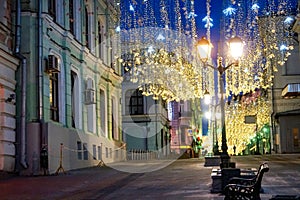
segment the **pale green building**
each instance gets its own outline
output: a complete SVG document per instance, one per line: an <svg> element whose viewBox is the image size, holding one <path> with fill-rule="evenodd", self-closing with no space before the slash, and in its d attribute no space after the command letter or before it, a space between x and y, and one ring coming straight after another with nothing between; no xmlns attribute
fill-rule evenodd
<svg viewBox="0 0 300 200"><path fill-rule="evenodd" d="M94 0L47 0L31 1L13 0L15 1L4 1L11 6L11 15L13 19L15 38L15 54L17 59L11 63L12 69L18 62L20 63L16 70L16 85L15 122L16 128L12 140L8 144L15 145L9 156L1 156L0 166L15 166L8 169L2 167L0 170L21 172L21 174L36 175L46 172L55 173L61 167L65 170L94 166L101 162L109 163L125 159L124 146L122 138L121 99L121 85L122 79L120 66L116 59L117 51L119 43L113 38L119 23L119 9L116 1ZM3 147L9 149L4 145L0 144Z"/></svg>

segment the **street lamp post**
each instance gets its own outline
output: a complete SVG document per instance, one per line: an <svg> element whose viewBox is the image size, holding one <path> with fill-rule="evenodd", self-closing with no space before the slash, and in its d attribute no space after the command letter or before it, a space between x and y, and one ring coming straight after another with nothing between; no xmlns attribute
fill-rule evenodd
<svg viewBox="0 0 300 200"><path fill-rule="evenodd" d="M217 134L217 122L216 111L217 106L221 105L219 104L214 104L216 105L212 105L214 109L214 120L213 135L213 151L214 155L218 155L220 154L219 152L219 148Z"/></svg>
<svg viewBox="0 0 300 200"><path fill-rule="evenodd" d="M223 61L222 63L223 58L220 56L218 56L217 64L218 63L217 67L214 66L207 63L210 57L211 48L212 46L208 40L203 37L198 41L197 46L198 53L202 62L205 64L203 65L210 67L219 72L219 76L220 96L221 119L222 129L222 144L221 148L222 150L220 157L221 157L221 168L229 167L230 156L229 156L227 151L228 149L226 136L225 117L225 113L224 90L224 82L223 78L224 72L232 66L238 66L238 60L241 56L242 55L243 43L242 41L238 36L231 38L228 43L229 45L229 50L234 60L234 62L233 62L227 66L223 66Z"/></svg>
<svg viewBox="0 0 300 200"><path fill-rule="evenodd" d="M212 104L211 102L210 95L205 96L205 93L204 95L204 100L205 104L209 105L209 109L212 110L213 110L213 114L212 116L211 114L209 110L209 113L208 118L211 122L212 123L213 121L213 127L211 124L211 129L213 130L212 135L212 151L214 155L218 155L220 154L218 145L217 132L217 107L221 105L216 103L215 104ZM214 119L212 121L211 117L213 116ZM216 100L214 101L216 102Z"/></svg>

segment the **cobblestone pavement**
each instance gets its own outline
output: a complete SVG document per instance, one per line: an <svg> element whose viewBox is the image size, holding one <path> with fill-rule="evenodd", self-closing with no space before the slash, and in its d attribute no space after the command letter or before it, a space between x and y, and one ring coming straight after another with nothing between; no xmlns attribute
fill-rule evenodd
<svg viewBox="0 0 300 200"><path fill-rule="evenodd" d="M122 172L114 169L117 165L130 168L139 166L143 167L155 166L157 161L116 163L108 167L95 167L78 170L69 171L65 174L61 173L57 175L29 177L9 176L0 180L0 200L21 199L38 199L55 199L74 200L78 199L82 200L101 199L107 200L112 199L123 199L127 200L138 199L210 199L214 200L225 199L222 194L210 192L212 180L210 176L212 167L204 167L204 158L199 159L181 159L174 162L166 167L156 171L141 173L132 173ZM282 154L284 155L244 156L237 156L231 157L231 161L236 162L236 168L258 168L259 164L266 161L269 163L270 170L263 176L262 186L265 192L260 195L262 199L269 199L275 195L300 195L300 154Z"/></svg>

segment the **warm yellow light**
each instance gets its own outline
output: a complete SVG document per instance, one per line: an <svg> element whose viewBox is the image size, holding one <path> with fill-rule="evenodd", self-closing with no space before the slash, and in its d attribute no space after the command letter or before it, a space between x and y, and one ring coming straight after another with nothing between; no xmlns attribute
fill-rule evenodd
<svg viewBox="0 0 300 200"><path fill-rule="evenodd" d="M232 57L236 60L240 58L242 56L243 50L243 44L244 46L242 39L236 36L232 38L228 41L229 48L229 52Z"/></svg>
<svg viewBox="0 0 300 200"><path fill-rule="evenodd" d="M198 53L200 57L200 59L204 62L206 62L210 57L211 50L212 46L208 40L204 37L203 37L198 41L196 46L197 46Z"/></svg>
<svg viewBox="0 0 300 200"><path fill-rule="evenodd" d="M205 112L205 116L209 121L211 119L212 115L210 111L206 111L208 112Z"/></svg>

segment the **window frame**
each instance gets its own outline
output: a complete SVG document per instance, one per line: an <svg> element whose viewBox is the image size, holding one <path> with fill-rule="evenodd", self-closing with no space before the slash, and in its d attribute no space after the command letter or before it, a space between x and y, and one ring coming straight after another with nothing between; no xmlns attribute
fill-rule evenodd
<svg viewBox="0 0 300 200"><path fill-rule="evenodd" d="M142 95L142 91L138 89L134 89L136 90L131 90L127 91L125 96L126 102L126 107L129 109L126 109L126 114L129 115L141 115L145 114L144 111L144 96Z"/></svg>
<svg viewBox="0 0 300 200"><path fill-rule="evenodd" d="M92 133L96 134L96 104L88 104L90 105L86 105L87 109L87 131L91 132ZM86 79L86 90L94 90L95 92L95 80L92 78L88 76ZM97 98L95 96L96 100L97 102Z"/></svg>
<svg viewBox="0 0 300 200"><path fill-rule="evenodd" d="M106 96L105 89L101 87L99 92L100 94L100 132L103 137L108 137L107 130L107 107Z"/></svg>
<svg viewBox="0 0 300 200"><path fill-rule="evenodd" d="M81 96L82 92L81 85L81 78L79 69L73 65L71 65L71 69L70 73L71 77L71 113L72 111L71 115L75 123L75 127L73 126L71 127L78 129L82 129L82 100ZM74 82L72 82L72 72L75 76ZM72 88L73 86L73 90L72 92Z"/></svg>
<svg viewBox="0 0 300 200"><path fill-rule="evenodd" d="M59 122L60 121L59 114L59 89L58 91L59 85L59 80L58 73L51 73L49 76L49 94L50 114L50 119L54 121Z"/></svg>
<svg viewBox="0 0 300 200"><path fill-rule="evenodd" d="M70 31L74 36L75 32L75 14L74 10L75 11L74 7L75 5L73 0L69 0L69 25Z"/></svg>
<svg viewBox="0 0 300 200"><path fill-rule="evenodd" d="M48 12L51 17L52 17L55 22L56 20L56 9L57 11L56 6L56 0L48 0Z"/></svg>

